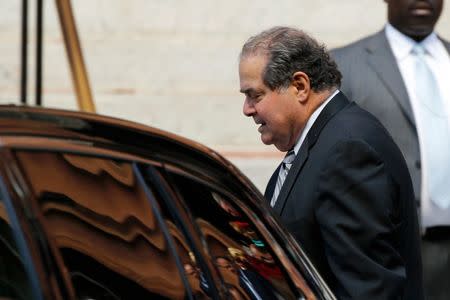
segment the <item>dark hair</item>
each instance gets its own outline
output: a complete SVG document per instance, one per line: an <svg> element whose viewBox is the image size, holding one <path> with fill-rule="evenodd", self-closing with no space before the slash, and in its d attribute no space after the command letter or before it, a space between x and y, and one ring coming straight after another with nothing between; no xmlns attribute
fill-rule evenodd
<svg viewBox="0 0 450 300"><path fill-rule="evenodd" d="M292 75L296 72L301 71L309 75L312 91L319 92L335 87L340 87L342 76L338 69L336 64L332 59L328 53L325 46L320 44L313 38L302 31L294 28L284 27L274 27L250 38L244 45L240 55L240 60L250 55L267 55L268 62L262 74L264 83L272 90L288 87L292 79Z"/></svg>

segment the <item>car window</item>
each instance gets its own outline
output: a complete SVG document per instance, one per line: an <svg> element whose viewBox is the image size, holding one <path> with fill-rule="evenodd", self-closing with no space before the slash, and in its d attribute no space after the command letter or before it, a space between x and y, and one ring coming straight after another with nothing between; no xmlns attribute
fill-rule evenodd
<svg viewBox="0 0 450 300"><path fill-rule="evenodd" d="M298 299L302 297L293 286L289 278L283 270L269 243L264 239L251 220L241 208L244 204L240 202L239 206L227 195L215 189L211 186L184 175L169 172L168 179L184 200L207 246L210 257L226 285L230 296L234 299Z"/></svg>
<svg viewBox="0 0 450 300"><path fill-rule="evenodd" d="M181 260L185 274L193 294L193 299L212 299L219 296L215 286L220 284L211 277L211 272L204 259L205 254L201 250L200 240L192 232L192 227L189 231L189 221L186 220L187 216L183 214L183 208L177 206L176 197L161 173L164 172L161 168L156 168L152 166L142 165L140 170L146 185L151 189L158 203L161 214L170 230L170 234L175 242L176 246L175 248Z"/></svg>
<svg viewBox="0 0 450 300"><path fill-rule="evenodd" d="M15 154L33 192L40 219L49 238L51 248L61 259L64 266L63 270L73 287L77 299L163 299L185 299L188 293L183 279L184 273L170 249L168 242L149 201L149 196L136 176L131 163L101 158L49 152L32 152L20 151Z"/></svg>
<svg viewBox="0 0 450 300"><path fill-rule="evenodd" d="M24 259L20 252L19 252L15 238L13 234L12 223L9 217L4 200L6 195L0 194L0 299L22 299L26 300L32 298L31 287L25 267Z"/></svg>

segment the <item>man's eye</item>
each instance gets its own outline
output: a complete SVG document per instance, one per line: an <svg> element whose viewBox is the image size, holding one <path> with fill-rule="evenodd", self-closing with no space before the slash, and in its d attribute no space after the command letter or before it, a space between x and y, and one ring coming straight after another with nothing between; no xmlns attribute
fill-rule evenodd
<svg viewBox="0 0 450 300"><path fill-rule="evenodd" d="M260 94L254 94L256 95L252 95L251 98L254 100L259 101L260 100L262 95Z"/></svg>
<svg viewBox="0 0 450 300"><path fill-rule="evenodd" d="M260 94L256 94L250 93L252 94L247 94L247 97L248 101L253 102L251 103L256 103L260 101L261 101L262 97L262 94L258 93Z"/></svg>

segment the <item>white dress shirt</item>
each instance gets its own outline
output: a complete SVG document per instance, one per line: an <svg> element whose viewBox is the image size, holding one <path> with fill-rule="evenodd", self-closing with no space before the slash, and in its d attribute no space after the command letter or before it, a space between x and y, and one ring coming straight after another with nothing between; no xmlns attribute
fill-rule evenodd
<svg viewBox="0 0 450 300"><path fill-rule="evenodd" d="M415 58L412 53L412 49L416 43L414 40L404 35L388 23L385 28L385 33L399 68L409 96L412 109L415 116L420 113L416 90L414 74L415 66ZM419 43L427 50L426 62L433 73L439 87L439 90L447 112L447 116L450 116L450 56L445 47L434 32ZM450 225L450 208L446 209L441 209L430 200L428 193L427 175L426 171L427 162L421 150L422 179L421 206L421 216L423 228L442 225ZM420 118L415 117L419 141L419 145L421 149L428 146L423 144L423 124L420 124ZM450 161L441 163L450 165ZM450 127L450 118L448 118L449 122Z"/></svg>

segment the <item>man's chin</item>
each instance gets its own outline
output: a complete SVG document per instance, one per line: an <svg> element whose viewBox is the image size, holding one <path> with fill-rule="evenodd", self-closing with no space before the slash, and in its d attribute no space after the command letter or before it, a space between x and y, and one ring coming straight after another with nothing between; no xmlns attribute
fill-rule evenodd
<svg viewBox="0 0 450 300"><path fill-rule="evenodd" d="M281 145L277 145L279 144L272 142L274 141L270 139L266 139L262 136L261 135L261 140L263 144L268 145L268 146L271 145L275 146L279 151L283 152L288 151L286 150Z"/></svg>
<svg viewBox="0 0 450 300"><path fill-rule="evenodd" d="M404 35L405 34L415 40L418 41L422 40L432 33L433 28L429 26L425 25L421 25L420 24L412 26L404 30Z"/></svg>
<svg viewBox="0 0 450 300"><path fill-rule="evenodd" d="M273 143L272 139L269 137L267 137L262 134L260 138L261 138L262 143L266 145L272 145Z"/></svg>

